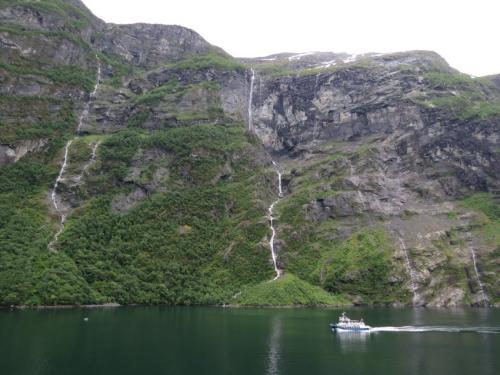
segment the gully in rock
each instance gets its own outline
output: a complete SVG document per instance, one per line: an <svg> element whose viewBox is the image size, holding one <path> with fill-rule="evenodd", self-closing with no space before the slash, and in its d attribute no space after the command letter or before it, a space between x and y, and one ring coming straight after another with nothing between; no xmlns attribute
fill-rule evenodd
<svg viewBox="0 0 500 375"><path fill-rule="evenodd" d="M253 95L255 76L255 72L253 68L251 68L251 73L252 73L250 81L250 87L248 103L248 130L251 132L253 130L252 113L252 107Z"/></svg>
<svg viewBox="0 0 500 375"><path fill-rule="evenodd" d="M80 174L76 179L77 183L82 179L86 171L95 163L96 159L97 150L100 145L101 142L99 141L93 144L92 151L91 157L88 162L84 165Z"/></svg>
<svg viewBox="0 0 500 375"><path fill-rule="evenodd" d="M405 242L404 241L401 237L399 237L399 241L402 249L404 253L406 264L407 270L410 276L410 283L413 295L413 304L414 306L417 302L418 297L417 296L417 291L415 281L415 277L414 272L411 266L409 257Z"/></svg>
<svg viewBox="0 0 500 375"><path fill-rule="evenodd" d="M97 70L96 83L92 92L90 93L89 98L82 111L79 118L79 121L76 132L77 136L81 133L81 128L88 117L90 106L96 95L100 84L101 74L101 66L99 58L96 55L96 57L98 64Z"/></svg>
<svg viewBox="0 0 500 375"><path fill-rule="evenodd" d="M270 222L270 226L272 233L271 238L269 242L274 268L276 275L273 280L274 281L281 277L283 271L279 269L277 265L277 256L275 250L274 244L276 235L276 231L274 226L274 222L273 211L275 206L279 201L283 195L282 186L282 174L278 165L276 162L272 161L273 166L275 167L278 178L278 199L273 202L270 206L268 210L268 218Z"/></svg>
<svg viewBox="0 0 500 375"><path fill-rule="evenodd" d="M60 170L53 187L51 195L51 200L56 211L60 211L57 203L57 188L63 177L63 175L68 163L68 157L69 149L73 141L73 139L67 142L65 148L63 163Z"/></svg>
<svg viewBox="0 0 500 375"><path fill-rule="evenodd" d="M50 250L54 250L54 245L57 241L60 234L61 234L64 227L64 224L66 217L65 213L62 212L60 207L58 204L57 189L59 184L62 180L64 173L68 163L68 155L69 149L73 141L74 140L70 140L66 143L63 163L60 170L53 187L51 194L51 201L53 205L55 210L59 213L60 217L60 221L59 228L51 242L49 243L48 247Z"/></svg>
<svg viewBox="0 0 500 375"><path fill-rule="evenodd" d="M470 233L468 233L467 236L467 241L469 244L469 248L471 255L471 257L473 262L473 266L478 284L479 286L479 290L481 295L482 301L485 305L489 305L489 301L480 278L476 260L476 256L472 242L472 237Z"/></svg>
<svg viewBox="0 0 500 375"><path fill-rule="evenodd" d="M63 180L65 171L68 164L68 155L70 147L74 140L78 139L80 135L82 127L88 117L90 106L95 97L100 84L101 76L101 64L97 54L96 56L98 67L97 65L96 83L93 90L89 95L89 99L86 103L80 115L78 125L76 131L76 135L66 143L63 163L53 187L51 194L51 201L54 208L60 217L60 222L58 231L55 234L52 240L48 245L49 250L55 251L54 247L57 242L58 238L63 231L67 213L62 209L58 203L58 197L57 190L60 183ZM97 149L100 143L98 141L93 148L91 157L88 163L83 168L82 172L77 178L79 180L94 161L95 161Z"/></svg>

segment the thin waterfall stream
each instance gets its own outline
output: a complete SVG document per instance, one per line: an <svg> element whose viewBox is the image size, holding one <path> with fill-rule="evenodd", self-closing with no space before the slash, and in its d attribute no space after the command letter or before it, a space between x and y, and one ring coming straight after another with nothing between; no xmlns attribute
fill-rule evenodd
<svg viewBox="0 0 500 375"><path fill-rule="evenodd" d="M482 301L487 305L489 301L484 289L484 287L480 278L479 272L478 270L476 258L476 254L472 245L472 238L469 232L467 235L467 240L469 244L469 249L473 263L473 266L478 284L479 286L479 290L482 297Z"/></svg>
<svg viewBox="0 0 500 375"><path fill-rule="evenodd" d="M68 157L69 149L73 141L73 138L66 143L63 163L60 170L53 187L51 194L51 200L55 210L59 213L60 217L60 222L58 231L55 234L52 240L48 245L49 250L54 250L54 246L63 230L66 217L66 214L60 210L57 200L57 189L63 177L64 172L68 163Z"/></svg>
<svg viewBox="0 0 500 375"><path fill-rule="evenodd" d="M413 296L413 304L416 304L417 300L417 291L415 283L415 275L412 267L410 261L407 248L405 243L403 239L399 236L399 241L404 254L408 273L409 273L410 277L410 285L412 290Z"/></svg>
<svg viewBox="0 0 500 375"><path fill-rule="evenodd" d="M66 143L63 162L58 175L54 184L50 195L51 201L55 211L57 212L60 218L60 222L58 231L55 234L52 240L48 245L49 250L55 251L54 245L56 244L60 235L63 231L65 222L67 215L67 210L61 207L57 191L59 185L64 178L64 174L68 164L69 164L69 151L73 142L80 137L81 129L88 117L90 109L90 106L96 95L100 84L101 76L101 62L96 54L97 65L96 83L93 90L89 95L89 98L81 112L77 128L74 137ZM91 157L88 163L86 163L77 179L80 180L83 175L90 166L92 165L96 158L96 153L100 142L97 142L93 147Z"/></svg>
<svg viewBox="0 0 500 375"><path fill-rule="evenodd" d="M81 128L86 120L87 120L89 114L90 106L96 95L100 84L101 74L101 64L99 59L96 55L97 62L98 62L96 79L96 83L93 90L89 95L89 99L86 103L80 115L79 120L79 121L76 132L76 136L80 136L79 135L81 131Z"/></svg>
<svg viewBox="0 0 500 375"><path fill-rule="evenodd" d="M251 68L251 73L252 73L250 81L250 87L248 103L248 130L251 132L253 130L252 113L252 106L253 96L254 86L255 76L255 72L253 68Z"/></svg>
<svg viewBox="0 0 500 375"><path fill-rule="evenodd" d="M276 280L281 277L283 271L279 269L277 265L277 258L274 245L276 234L276 230L274 226L274 220L273 213L275 205L278 203L283 195L282 186L282 173L280 169L278 164L274 161L271 162L275 168L276 172L278 176L278 199L273 202L270 206L268 210L268 218L270 223L270 227L272 232L271 238L269 242L270 249L273 262L274 268L276 275L272 281Z"/></svg>
<svg viewBox="0 0 500 375"><path fill-rule="evenodd" d="M97 150L100 145L101 142L99 141L95 143L94 143L92 147L92 152L91 157L88 162L84 165L80 174L77 178L76 180L79 182L83 177L86 171L95 163L97 154Z"/></svg>

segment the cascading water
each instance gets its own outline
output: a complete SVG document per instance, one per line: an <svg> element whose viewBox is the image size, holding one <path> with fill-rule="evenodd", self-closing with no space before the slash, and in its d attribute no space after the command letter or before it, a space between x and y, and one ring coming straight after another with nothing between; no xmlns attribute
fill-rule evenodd
<svg viewBox="0 0 500 375"><path fill-rule="evenodd" d="M84 166L80 174L77 178L76 180L79 181L82 179L86 171L95 163L96 159L97 150L101 142L99 141L93 145L92 150L91 158L89 160Z"/></svg>
<svg viewBox="0 0 500 375"><path fill-rule="evenodd" d="M255 77L255 72L253 68L251 68L252 76L251 74L250 87L248 103L248 130L251 132L253 129L252 109L253 93Z"/></svg>
<svg viewBox="0 0 500 375"><path fill-rule="evenodd" d="M321 73L317 73L315 77L315 91L316 91L318 87L319 79Z"/></svg>
<svg viewBox="0 0 500 375"><path fill-rule="evenodd" d="M281 276L282 272L277 265L277 257L275 252L274 243L276 235L276 231L274 227L274 222L273 211L275 206L279 201L283 195L282 186L282 174L277 163L273 161L271 162L275 168L278 175L278 199L273 202L270 206L268 210L268 218L270 222L270 226L272 233L271 240L270 238L269 244L271 252L274 268L276 275L273 280L277 280Z"/></svg>
<svg viewBox="0 0 500 375"><path fill-rule="evenodd" d="M318 121L315 115L314 119L313 136L313 141L315 141L318 135ZM317 74L315 77L314 95L316 95L317 89L318 89L319 79L321 73L317 73Z"/></svg>
<svg viewBox="0 0 500 375"><path fill-rule="evenodd" d="M357 191L358 197L360 200L363 210L366 211L365 197L364 196L360 190Z"/></svg>
<svg viewBox="0 0 500 375"><path fill-rule="evenodd" d="M90 93L89 98L82 111L79 118L79 122L77 127L76 134L79 135L81 131L81 127L82 127L89 114L90 106L91 103L95 97L100 84L101 76L101 66L99 58L96 55L96 57L98 64L97 70L96 83L92 92Z"/></svg>
<svg viewBox="0 0 500 375"><path fill-rule="evenodd" d="M59 185L63 178L64 172L67 166L68 162L68 157L69 149L73 141L73 139L66 143L63 163L62 165L53 187L51 194L51 200L55 210L59 213L60 217L60 223L59 228L51 242L49 243L48 247L50 250L54 250L54 245L57 241L60 234L61 234L64 227L64 223L67 216L61 211L57 201L57 189Z"/></svg>
<svg viewBox="0 0 500 375"><path fill-rule="evenodd" d="M399 237L399 241L402 249L404 253L406 262L407 270L410 276L410 284L412 289L413 297L413 304L416 304L417 298L417 291L415 283L415 277L414 272L411 266L409 257L405 242L404 241L401 237Z"/></svg>
<svg viewBox="0 0 500 375"><path fill-rule="evenodd" d="M489 302L488 298L484 290L484 287L481 281L479 274L478 267L477 269L476 255L474 249L472 245L472 238L469 232L467 235L467 240L469 243L469 248L471 255L472 260L473 262L473 266L478 284L479 286L479 290L482 297L482 301L486 304Z"/></svg>
<svg viewBox="0 0 500 375"><path fill-rule="evenodd" d="M57 188L63 177L63 175L68 163L68 157L69 149L73 141L73 140L74 139L70 140L66 143L64 156L63 163L60 170L57 178L53 187L51 195L51 199L54 207L59 212L59 208L57 202Z"/></svg>
<svg viewBox="0 0 500 375"><path fill-rule="evenodd" d="M66 143L63 163L53 187L51 194L51 201L54 208L60 217L60 223L59 228L48 246L49 250L54 250L54 246L63 230L64 230L64 225L66 218L66 212L62 210L58 202L57 190L60 183L64 177L64 173L68 164L68 156L70 147L74 140L78 139L83 125L88 116L91 103L95 97L101 80L101 64L97 54L96 56L98 67L97 65L96 83L93 90L89 95L89 99L86 103L80 115L78 125L76 131L76 135ZM81 174L78 178L79 179L95 160L97 148L100 142L97 142L93 149L91 159L84 167Z"/></svg>

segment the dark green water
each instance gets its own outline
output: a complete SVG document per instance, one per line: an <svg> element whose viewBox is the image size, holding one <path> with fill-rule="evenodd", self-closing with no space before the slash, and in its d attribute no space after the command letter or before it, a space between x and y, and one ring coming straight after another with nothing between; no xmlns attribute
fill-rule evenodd
<svg viewBox="0 0 500 375"><path fill-rule="evenodd" d="M5 375L24 374L302 374L454 374L500 374L500 332L500 310L472 309L448 310L414 309L346 309L352 318L363 317L368 324L378 327L397 326L426 326L422 332L412 332L417 328L378 328L378 332L366 334L333 334L327 325L338 317L340 310L318 309L251 309L137 307L116 309L0 311L0 373Z"/></svg>

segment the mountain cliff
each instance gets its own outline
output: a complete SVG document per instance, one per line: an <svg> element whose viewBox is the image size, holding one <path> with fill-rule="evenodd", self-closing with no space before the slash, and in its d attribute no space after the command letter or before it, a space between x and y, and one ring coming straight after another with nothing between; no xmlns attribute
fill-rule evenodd
<svg viewBox="0 0 500 375"><path fill-rule="evenodd" d="M97 19L79 0L29 1L1 0L0 13L0 305L130 303L155 304L403 304L443 306L499 304L499 161L500 87L496 76L476 78L457 72L434 52L414 51L393 54L285 53L254 59L235 59L188 28L177 26L139 24L114 26ZM283 275L271 283L276 268Z"/></svg>

